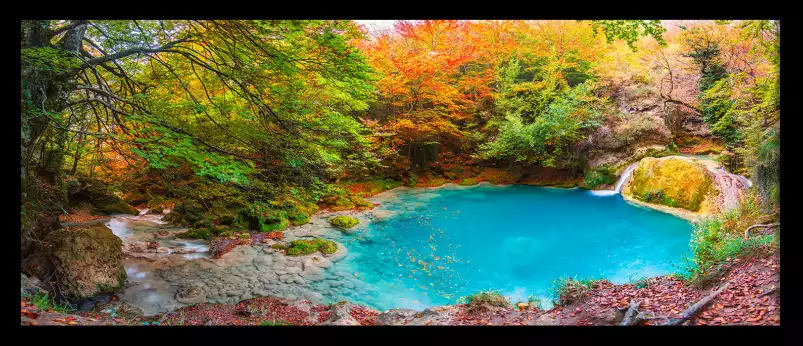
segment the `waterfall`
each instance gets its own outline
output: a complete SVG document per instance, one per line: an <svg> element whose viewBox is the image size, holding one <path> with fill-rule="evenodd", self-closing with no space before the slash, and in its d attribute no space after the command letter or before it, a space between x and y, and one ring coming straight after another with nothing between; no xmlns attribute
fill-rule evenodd
<svg viewBox="0 0 803 346"><path fill-rule="evenodd" d="M726 171L725 169L720 167L715 170L718 171L722 173L740 181L746 188L752 187L752 181L749 179L741 175L736 174Z"/></svg>
<svg viewBox="0 0 803 346"><path fill-rule="evenodd" d="M599 196L609 196L619 194L623 185L625 184L632 174L632 172L638 164L637 161L626 168L617 182L614 190L594 190L590 191L592 195Z"/></svg>

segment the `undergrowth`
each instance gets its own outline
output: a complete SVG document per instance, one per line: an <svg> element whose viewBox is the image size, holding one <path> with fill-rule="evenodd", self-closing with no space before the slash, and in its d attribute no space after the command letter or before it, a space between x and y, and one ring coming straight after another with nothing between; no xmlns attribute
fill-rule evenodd
<svg viewBox="0 0 803 346"><path fill-rule="evenodd" d="M486 303L493 306L502 307L507 307L511 305L509 301L496 290L489 291L482 291L466 297L461 297L458 301L459 304L467 304L471 305L481 303Z"/></svg>
<svg viewBox="0 0 803 346"><path fill-rule="evenodd" d="M553 281L549 290L555 305L567 305L582 299L592 289L596 287L596 285L605 280L600 278L586 278L578 280L576 277L562 277Z"/></svg>
<svg viewBox="0 0 803 346"><path fill-rule="evenodd" d="M779 249L780 227L768 233L759 233L760 230L755 230L746 238L743 232L751 225L770 222L776 215L763 215L758 197L753 191L747 195L738 208L710 218L704 219L695 223L690 243L691 255L685 258L685 267L676 276L698 287L707 287L716 282L727 273L727 264L738 258L749 258L761 256Z"/></svg>
<svg viewBox="0 0 803 346"><path fill-rule="evenodd" d="M37 309L45 311L55 311L61 313L68 313L73 312L71 308L65 305L59 304L54 301L53 298L46 293L38 292L35 294L30 294L23 291L22 293L24 297L28 299L32 305L36 306Z"/></svg>

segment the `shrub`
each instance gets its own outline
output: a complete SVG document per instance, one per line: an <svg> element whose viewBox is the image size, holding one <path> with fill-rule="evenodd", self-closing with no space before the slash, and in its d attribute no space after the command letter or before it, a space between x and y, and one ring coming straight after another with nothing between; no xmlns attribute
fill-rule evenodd
<svg viewBox="0 0 803 346"><path fill-rule="evenodd" d="M616 181L616 176L614 172L610 168L604 167L597 170L589 170L585 172L584 177L584 186L589 189L593 189L600 185L614 184Z"/></svg>
<svg viewBox="0 0 803 346"><path fill-rule="evenodd" d="M779 229L773 234L766 234L744 238L744 230L760 218L758 198L754 196L750 196L743 201L738 211L733 210L695 223L691 241L692 258L686 258L686 265L685 272L681 274L684 279L699 286L704 286L725 274L724 264L734 259L758 256L776 250L779 245Z"/></svg>
<svg viewBox="0 0 803 346"><path fill-rule="evenodd" d="M414 187L417 185L418 181L418 176L414 173L411 172L409 175L407 182L406 181L405 186L410 187Z"/></svg>
<svg viewBox="0 0 803 346"><path fill-rule="evenodd" d="M553 280L550 290L555 305L562 305L564 306L583 299L587 293L597 285L603 279L585 278L587 279L578 280L572 277L564 277Z"/></svg>
<svg viewBox="0 0 803 346"><path fill-rule="evenodd" d="M319 251L324 254L334 254L337 250L337 244L332 241L317 238L313 240L295 240L290 243L286 250L286 254L291 256L306 255Z"/></svg>
<svg viewBox="0 0 803 346"><path fill-rule="evenodd" d="M502 307L507 307L511 305L508 300L497 291L484 291L469 296L461 298L459 302L465 303L470 305L474 305L482 303L488 304L493 306Z"/></svg>
<svg viewBox="0 0 803 346"><path fill-rule="evenodd" d="M359 220L353 217L340 215L342 216L337 216L329 220L332 225L339 228L351 228L359 224Z"/></svg>
<svg viewBox="0 0 803 346"><path fill-rule="evenodd" d="M37 309L44 311L50 310L62 313L69 313L73 310L68 306L59 304L54 301L47 293L39 292L32 295L26 292L23 292L23 297L28 299L32 305L36 306Z"/></svg>

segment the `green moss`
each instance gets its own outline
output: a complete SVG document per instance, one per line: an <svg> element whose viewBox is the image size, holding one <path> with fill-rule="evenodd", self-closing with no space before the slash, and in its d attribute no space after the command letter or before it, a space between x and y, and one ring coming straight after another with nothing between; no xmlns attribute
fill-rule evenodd
<svg viewBox="0 0 803 346"><path fill-rule="evenodd" d="M261 225L259 231L261 232L282 231L286 229L289 225L289 220L285 217L281 217L276 222L268 223L266 222Z"/></svg>
<svg viewBox="0 0 803 346"><path fill-rule="evenodd" d="M217 225L212 228L212 232L217 235L221 235L231 229L229 226L221 225Z"/></svg>
<svg viewBox="0 0 803 346"><path fill-rule="evenodd" d="M280 231L286 229L289 225L288 215L287 211L275 209L281 207L259 202L256 202L248 207L241 209L232 224L238 226L247 225L249 229L256 230L261 232Z"/></svg>
<svg viewBox="0 0 803 346"><path fill-rule="evenodd" d="M297 211L292 211L288 213L288 217L290 221L291 221L293 225L302 225L308 223L310 220L310 216L307 214L303 212L296 210Z"/></svg>
<svg viewBox="0 0 803 346"><path fill-rule="evenodd" d="M616 181L616 175L612 169L605 167L595 170L587 170L584 174L584 179L583 184L586 188L590 189L594 189L600 185L605 185L614 184Z"/></svg>
<svg viewBox="0 0 803 346"><path fill-rule="evenodd" d="M410 187L414 187L417 185L418 181L418 175L414 173L410 173L410 174L405 185L405 186Z"/></svg>
<svg viewBox="0 0 803 346"><path fill-rule="evenodd" d="M98 208L105 213L110 214L120 214L139 215L139 211L136 208L121 200L118 200L109 204L99 205Z"/></svg>
<svg viewBox="0 0 803 346"><path fill-rule="evenodd" d="M362 197L357 195L350 196L352 201L357 208L372 208L374 207L373 203L370 202L366 200Z"/></svg>
<svg viewBox="0 0 803 346"><path fill-rule="evenodd" d="M287 250L286 254L292 256L307 255L319 251L324 254L334 254L337 250L337 244L328 240L317 238L313 240L293 240Z"/></svg>
<svg viewBox="0 0 803 346"><path fill-rule="evenodd" d="M180 238L197 239L202 239L206 240L211 239L212 235L212 230L208 227L203 227L201 228L192 228L185 232L179 234L176 236Z"/></svg>
<svg viewBox="0 0 803 346"><path fill-rule="evenodd" d="M713 186L713 179L711 175L703 165L688 159L672 157L664 158L643 158L633 172L632 178L622 191L624 195L651 203L662 204L698 212L702 203Z"/></svg>
<svg viewBox="0 0 803 346"><path fill-rule="evenodd" d="M287 249L287 246L284 244L277 243L270 246L272 247L270 248L282 250Z"/></svg>
<svg viewBox="0 0 803 346"><path fill-rule="evenodd" d="M250 239L250 234L248 233L241 233L238 235L238 239Z"/></svg>
<svg viewBox="0 0 803 346"><path fill-rule="evenodd" d="M359 220L353 217L340 215L342 216L337 216L329 220L330 224L336 227L341 228L351 228L359 224Z"/></svg>

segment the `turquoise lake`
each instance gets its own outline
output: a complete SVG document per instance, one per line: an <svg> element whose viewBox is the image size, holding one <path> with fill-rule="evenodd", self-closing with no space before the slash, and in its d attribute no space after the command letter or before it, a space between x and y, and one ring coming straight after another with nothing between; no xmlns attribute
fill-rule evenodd
<svg viewBox="0 0 803 346"><path fill-rule="evenodd" d="M688 221L668 214L627 203L620 195L596 196L583 189L563 189L516 185L508 186L479 185L471 187L450 186L434 189L401 189L392 192L397 196L381 202L381 208L395 214L391 217L362 226L353 234L339 236L335 239L348 247L349 255L338 266L352 272L372 289L344 294L351 300L383 310L394 308L422 308L455 303L459 298L484 290L497 290L513 302L526 300L530 294L549 301L550 287L554 279L567 276L605 278L615 283L623 283L637 278L667 274L678 271L688 253L692 226Z"/></svg>

